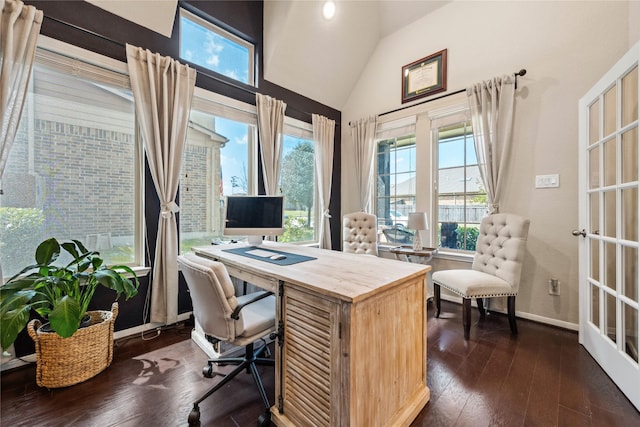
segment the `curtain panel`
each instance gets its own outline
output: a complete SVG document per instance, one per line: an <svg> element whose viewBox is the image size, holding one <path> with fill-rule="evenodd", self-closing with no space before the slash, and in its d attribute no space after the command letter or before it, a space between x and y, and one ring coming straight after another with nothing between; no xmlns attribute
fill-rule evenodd
<svg viewBox="0 0 640 427"><path fill-rule="evenodd" d="M256 99L258 126L259 143L262 162L263 175L265 190L267 195L276 195L280 192L278 188L282 161L284 116L287 104L280 100L275 99L269 96L256 93Z"/></svg>
<svg viewBox="0 0 640 427"><path fill-rule="evenodd" d="M359 202L361 211L369 213L373 213L370 204L373 185L373 181L375 146L375 136L377 119L374 117L368 117L354 122L350 122L350 130L354 146L354 154L355 162L354 167L356 178Z"/></svg>
<svg viewBox="0 0 640 427"><path fill-rule="evenodd" d="M514 113L515 85L516 79L514 75L504 75L469 86L466 91L471 111L473 132L480 174L487 193L489 209L489 213L498 213L506 178L505 173L509 160Z"/></svg>
<svg viewBox="0 0 640 427"><path fill-rule="evenodd" d="M331 249L331 239L330 220L331 216L329 212L331 193L333 162L334 134L335 134L335 121L321 115L313 114L312 118L315 160L315 165L320 203L320 210L322 214L322 218L319 224L319 248Z"/></svg>
<svg viewBox="0 0 640 427"><path fill-rule="evenodd" d="M179 253L179 245L175 213L180 210L175 200L179 184L181 167L196 76L196 70L170 58L127 44L127 58L135 104L137 121L142 137L153 180L161 205L152 282L150 322L171 323L177 321L178 279L177 257Z"/></svg>
<svg viewBox="0 0 640 427"><path fill-rule="evenodd" d="M2 121L0 132L0 182L18 126L24 103L35 55L37 40L43 20L43 12L32 6L25 6L23 2L18 0L0 0L2 7L2 14L0 18L0 117ZM0 194L2 194L2 188L0 184Z"/></svg>

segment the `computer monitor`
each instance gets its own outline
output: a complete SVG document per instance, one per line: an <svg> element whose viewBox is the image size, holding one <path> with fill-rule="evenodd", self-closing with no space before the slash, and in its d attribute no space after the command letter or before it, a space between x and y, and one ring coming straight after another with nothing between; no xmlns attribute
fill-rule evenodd
<svg viewBox="0 0 640 427"><path fill-rule="evenodd" d="M227 196L226 201L225 217L223 234L229 236L248 236L249 244L261 244L264 236L281 235L284 231L283 219L284 207L284 200L283 196Z"/></svg>

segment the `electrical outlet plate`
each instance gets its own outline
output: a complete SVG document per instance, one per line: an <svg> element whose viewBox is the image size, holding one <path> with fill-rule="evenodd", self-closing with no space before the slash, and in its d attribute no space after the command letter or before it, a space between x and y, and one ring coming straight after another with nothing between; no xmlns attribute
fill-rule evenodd
<svg viewBox="0 0 640 427"><path fill-rule="evenodd" d="M549 287L548 292L551 295L556 295L554 296L560 295L559 280L555 279L550 279L548 283Z"/></svg>
<svg viewBox="0 0 640 427"><path fill-rule="evenodd" d="M559 174L551 174L549 175L536 175L535 180L535 188L555 188L559 187Z"/></svg>

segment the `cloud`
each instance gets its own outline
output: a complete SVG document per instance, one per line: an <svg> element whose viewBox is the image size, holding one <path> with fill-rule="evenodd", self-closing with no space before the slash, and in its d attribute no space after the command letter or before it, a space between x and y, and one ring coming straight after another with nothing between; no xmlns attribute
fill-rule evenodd
<svg viewBox="0 0 640 427"><path fill-rule="evenodd" d="M206 63L214 67L218 67L220 60L219 55L225 47L222 44L218 43L214 34L207 34L206 40L204 44L204 51L208 54L208 58L206 59Z"/></svg>
<svg viewBox="0 0 640 427"><path fill-rule="evenodd" d="M233 142L236 144L241 145L247 145L248 143L248 134L245 134L240 137L235 137Z"/></svg>

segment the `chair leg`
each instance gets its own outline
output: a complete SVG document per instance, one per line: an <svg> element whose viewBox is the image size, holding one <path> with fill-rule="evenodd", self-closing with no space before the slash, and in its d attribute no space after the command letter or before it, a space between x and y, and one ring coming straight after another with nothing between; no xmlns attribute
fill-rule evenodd
<svg viewBox="0 0 640 427"><path fill-rule="evenodd" d="M267 416L270 406L264 386L258 372L256 365L274 365L274 361L270 359L256 357L262 352L264 345L254 352L254 346L252 342L245 347L245 356L242 358L227 358L213 359L208 361L209 365L213 363L238 365L233 371L226 375L208 391L193 403L193 408L188 418L188 422L190 426L200 426L199 420L200 416L199 404L219 389L244 370L251 374L257 387L266 409L265 416Z"/></svg>
<svg viewBox="0 0 640 427"><path fill-rule="evenodd" d="M435 317L438 318L440 314L441 310L441 290L440 285L434 282L434 297L436 305L436 312Z"/></svg>
<svg viewBox="0 0 640 427"><path fill-rule="evenodd" d="M515 296L508 296L507 299L508 311L508 315L509 323L512 335L516 335L518 334L516 322L515 309Z"/></svg>
<svg viewBox="0 0 640 427"><path fill-rule="evenodd" d="M477 306L481 316L481 318L485 318L486 314L486 310L485 310L483 302L483 298L476 298Z"/></svg>
<svg viewBox="0 0 640 427"><path fill-rule="evenodd" d="M468 340L470 335L471 315L471 299L467 298L463 298L463 317L464 339Z"/></svg>

